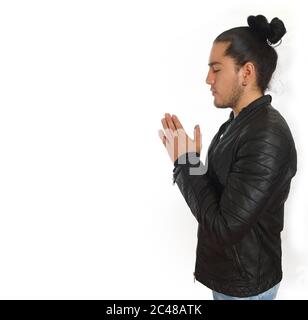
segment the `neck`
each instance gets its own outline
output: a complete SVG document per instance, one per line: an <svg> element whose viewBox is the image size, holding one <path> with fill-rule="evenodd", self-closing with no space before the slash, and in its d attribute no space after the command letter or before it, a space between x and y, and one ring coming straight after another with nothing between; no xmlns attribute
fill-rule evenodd
<svg viewBox="0 0 308 320"><path fill-rule="evenodd" d="M231 108L233 109L234 117L235 117L239 114L241 110L248 106L250 103L264 95L260 92L254 92L247 95L242 95L240 99L238 101L235 107Z"/></svg>

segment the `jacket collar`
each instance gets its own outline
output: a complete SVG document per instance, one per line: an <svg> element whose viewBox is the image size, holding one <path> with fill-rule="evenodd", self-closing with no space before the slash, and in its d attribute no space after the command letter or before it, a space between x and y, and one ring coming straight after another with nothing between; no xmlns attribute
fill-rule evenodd
<svg viewBox="0 0 308 320"><path fill-rule="evenodd" d="M241 110L235 119L240 119L253 110L261 106L270 104L272 100L272 99L271 95L267 94L260 97L253 101L247 106ZM234 118L234 115L233 110L232 110L229 116L229 120L231 120L231 122Z"/></svg>

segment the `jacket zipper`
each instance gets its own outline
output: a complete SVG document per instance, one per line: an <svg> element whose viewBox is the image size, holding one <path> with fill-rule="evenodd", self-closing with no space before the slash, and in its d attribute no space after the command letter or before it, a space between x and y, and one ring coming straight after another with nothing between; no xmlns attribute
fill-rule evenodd
<svg viewBox="0 0 308 320"><path fill-rule="evenodd" d="M237 266L239 270L242 277L245 278L246 278L246 274L244 270L241 262L237 251L235 245L233 246L232 247L234 254Z"/></svg>
<svg viewBox="0 0 308 320"><path fill-rule="evenodd" d="M257 226L254 230L257 238L259 248L258 263L258 270L257 275L258 285L260 282L260 264L261 248L261 243L259 233L257 229Z"/></svg>

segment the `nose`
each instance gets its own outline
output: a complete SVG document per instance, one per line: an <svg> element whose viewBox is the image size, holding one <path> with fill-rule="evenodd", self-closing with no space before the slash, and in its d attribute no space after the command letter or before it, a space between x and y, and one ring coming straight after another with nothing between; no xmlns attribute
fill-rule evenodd
<svg viewBox="0 0 308 320"><path fill-rule="evenodd" d="M209 85L213 85L214 83L213 75L210 71L209 69L206 79L206 83Z"/></svg>

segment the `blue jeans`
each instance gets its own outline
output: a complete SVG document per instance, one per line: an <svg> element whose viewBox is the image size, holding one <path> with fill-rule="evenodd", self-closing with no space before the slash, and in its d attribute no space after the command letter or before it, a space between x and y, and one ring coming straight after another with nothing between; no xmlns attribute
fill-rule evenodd
<svg viewBox="0 0 308 320"><path fill-rule="evenodd" d="M280 283L278 283L278 284L268 290L264 292L254 296L244 297L237 297L225 295L221 293L219 293L213 290L213 300L274 300L276 297Z"/></svg>

